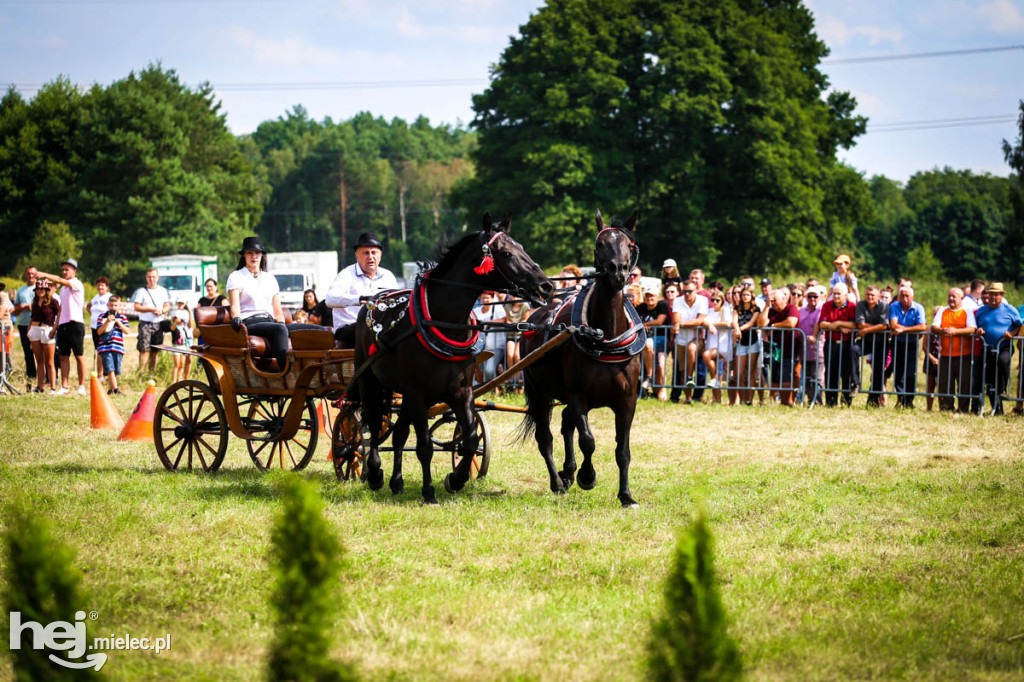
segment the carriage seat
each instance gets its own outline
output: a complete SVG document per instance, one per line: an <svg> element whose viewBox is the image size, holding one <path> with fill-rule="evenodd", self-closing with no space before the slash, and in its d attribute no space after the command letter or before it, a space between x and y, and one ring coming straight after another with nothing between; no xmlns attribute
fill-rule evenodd
<svg viewBox="0 0 1024 682"><path fill-rule="evenodd" d="M203 343L213 347L243 348L248 347L251 355L255 358L263 357L267 350L267 341L261 337L248 335L243 324L241 329L237 333L230 325L231 316L229 306L202 306L195 309L195 318Z"/></svg>

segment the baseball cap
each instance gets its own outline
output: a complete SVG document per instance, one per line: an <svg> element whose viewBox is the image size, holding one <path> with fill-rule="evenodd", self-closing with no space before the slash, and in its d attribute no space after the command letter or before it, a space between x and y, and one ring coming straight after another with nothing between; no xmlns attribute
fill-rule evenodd
<svg viewBox="0 0 1024 682"><path fill-rule="evenodd" d="M77 261L73 258L69 258L62 261L61 265L69 265L77 271L78 267Z"/></svg>
<svg viewBox="0 0 1024 682"><path fill-rule="evenodd" d="M677 267L677 264L675 260L671 258L667 258L669 259L665 259L662 265L662 268Z"/></svg>
<svg viewBox="0 0 1024 682"><path fill-rule="evenodd" d="M766 277L765 277L761 279L760 284L763 285L769 285L772 283L771 282L770 278Z"/></svg>

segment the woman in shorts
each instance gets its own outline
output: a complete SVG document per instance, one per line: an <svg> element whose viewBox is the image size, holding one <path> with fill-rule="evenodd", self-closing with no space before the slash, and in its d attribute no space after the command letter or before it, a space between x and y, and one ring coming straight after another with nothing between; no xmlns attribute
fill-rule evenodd
<svg viewBox="0 0 1024 682"><path fill-rule="evenodd" d="M45 279L37 279L35 286L35 297L32 304L28 335L38 368L37 383L34 393L44 393L45 377L49 377L51 394L57 394L57 377L54 359L56 346L56 322L59 318L60 306L58 300L53 296L50 281Z"/></svg>
<svg viewBox="0 0 1024 682"><path fill-rule="evenodd" d="M756 328L760 311L755 302L752 287L743 287L740 292L740 304L735 310L737 328L734 332L735 346L735 353L737 360L736 383L739 388L740 401L748 406L752 403L753 391L760 384L761 371L759 334ZM759 400L763 405L763 391L758 391Z"/></svg>
<svg viewBox="0 0 1024 682"><path fill-rule="evenodd" d="M728 385L729 369L732 357L733 335L739 330L732 308L725 304L725 293L713 288L711 302L712 307L705 318L705 325L708 331L705 340L704 361L707 367L708 384L713 390L713 402L721 404L721 385ZM730 404L734 404L735 392L731 392Z"/></svg>

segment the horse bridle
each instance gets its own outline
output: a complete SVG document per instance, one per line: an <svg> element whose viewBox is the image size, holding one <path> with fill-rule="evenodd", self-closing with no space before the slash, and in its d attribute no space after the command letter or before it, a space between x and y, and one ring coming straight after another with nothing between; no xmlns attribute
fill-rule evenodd
<svg viewBox="0 0 1024 682"><path fill-rule="evenodd" d="M529 292L509 277L494 259L491 248L495 241L502 235L509 236L505 233L500 231L485 241L486 233L481 231L481 243L482 259L480 265L473 268L473 273L484 276L495 270L503 278L508 286L497 290L516 295L531 303L537 302L529 296Z"/></svg>
<svg viewBox="0 0 1024 682"><path fill-rule="evenodd" d="M633 235L624 228L616 226L605 226L599 232L597 238L599 239L601 235L607 231L615 231L620 232L629 239L629 246L631 257L631 263L629 269L631 272L636 266L639 259L639 248L634 239ZM594 266L597 274L606 274L606 266L598 261L597 244L595 242L594 253Z"/></svg>

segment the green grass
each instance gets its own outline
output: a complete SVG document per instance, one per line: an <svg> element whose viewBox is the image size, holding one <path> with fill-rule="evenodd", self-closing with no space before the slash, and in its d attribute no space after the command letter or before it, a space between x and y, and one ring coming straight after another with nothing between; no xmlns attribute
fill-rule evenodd
<svg viewBox="0 0 1024 682"><path fill-rule="evenodd" d="M545 470L533 446L508 443L518 416L489 412L496 450L489 478L452 497L438 484L439 508L420 505L418 462L406 454L406 494L372 493L363 484L335 483L323 439L307 477L320 486L327 518L346 545L349 565L341 580L349 610L338 614L332 655L352 662L371 679L638 679L651 618L659 610L675 532L701 503L708 510L723 600L748 673L754 679L1019 679L1024 672L1024 642L1007 640L1024 630L1024 472L1020 420L859 409L809 412L772 407L678 406L643 401L634 426L632 488L642 507L623 511L617 502L611 413L595 412L597 488L556 497L549 492ZM90 431L87 399L26 396L0 399L0 500L19 500L52 520L56 537L76 548L89 607L100 612L91 632L173 637L169 652L112 652L104 671L112 678L254 679L261 674L270 634L269 532L281 508L276 477L256 472L238 441L233 440L222 471L213 476L163 472L151 444L116 443L116 432ZM135 392L116 401L126 417L139 397ZM435 456L435 477L447 471L449 459ZM9 659L0 653L0 678L10 678Z"/></svg>

